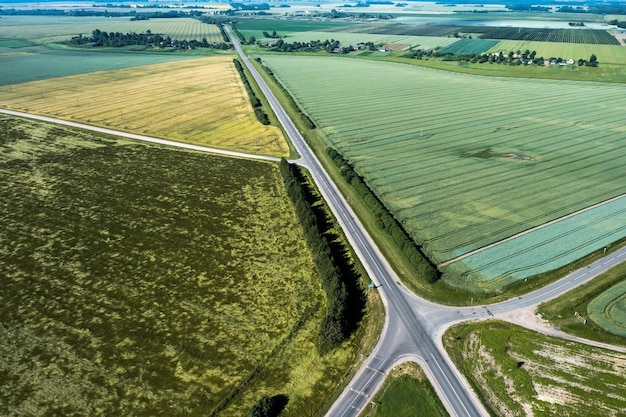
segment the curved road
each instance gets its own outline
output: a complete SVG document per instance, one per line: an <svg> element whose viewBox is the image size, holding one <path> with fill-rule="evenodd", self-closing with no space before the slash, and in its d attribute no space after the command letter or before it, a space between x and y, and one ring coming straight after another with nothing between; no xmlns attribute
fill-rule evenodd
<svg viewBox="0 0 626 417"><path fill-rule="evenodd" d="M260 87L287 134L301 156L298 163L308 167L312 176L371 278L377 285L387 310L386 323L379 343L326 415L332 417L358 416L369 403L384 380L387 372L397 363L408 360L416 360L421 363L451 416L487 416L488 414L476 397L469 385L452 364L441 343L441 335L451 324L474 319L483 319L531 307L556 297L589 280L626 259L626 247L599 261L541 289L521 297L487 306L458 308L439 305L420 298L403 287L395 274L302 137L263 79L244 53L230 29L225 28L240 56Z"/></svg>

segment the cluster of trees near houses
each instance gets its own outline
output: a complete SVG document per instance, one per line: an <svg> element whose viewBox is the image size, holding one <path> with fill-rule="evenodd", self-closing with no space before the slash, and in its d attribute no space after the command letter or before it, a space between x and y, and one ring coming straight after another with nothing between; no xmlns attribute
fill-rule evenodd
<svg viewBox="0 0 626 417"><path fill-rule="evenodd" d="M75 45L80 45L91 44L95 47L120 47L132 45L150 46L164 48L193 49L198 48L227 49L232 48L231 44L224 42L217 43L213 42L209 43L205 37L202 41L194 40L182 40L172 39L168 36L164 37L159 34L153 34L149 29L144 33L135 33L133 32L124 34L119 32L108 32L95 29L90 36L79 35L71 38L68 44Z"/></svg>
<svg viewBox="0 0 626 417"><path fill-rule="evenodd" d="M280 167L287 193L292 201L299 221L303 229L306 241L322 283L327 302L325 315L320 325L318 341L318 350L322 353L340 345L357 327L362 318L365 305L363 293L356 280L357 273L354 266L346 255L346 248L342 245L335 244L336 236L332 230L333 224L326 213L317 202L319 198L314 192L303 173L301 168L282 159L280 163Z"/></svg>
<svg viewBox="0 0 626 417"><path fill-rule="evenodd" d="M365 49L376 50L375 45L371 42L362 43L357 45L342 46L340 41L334 39L321 41L319 40L313 40L306 42L286 42L280 38L274 42L257 42L256 37L249 37L248 43L253 44L255 43L259 46L272 51L281 52L317 52L324 51L328 53L336 53L345 54L353 51Z"/></svg>
<svg viewBox="0 0 626 417"><path fill-rule="evenodd" d="M422 59L425 57L431 57L440 58L445 61L454 61L476 63L490 63L514 65L545 65L546 60L551 65L568 64L575 64L579 66L586 66L597 67L598 63L596 55L592 54L588 60L581 58L577 60L569 60L558 57L551 57L547 60L542 56L536 57L536 51L532 51L527 50L523 52L519 51L515 52L511 51L506 54L504 52L494 53L479 53L465 54L443 53L439 52L435 49L419 49L411 50L402 56L406 58Z"/></svg>

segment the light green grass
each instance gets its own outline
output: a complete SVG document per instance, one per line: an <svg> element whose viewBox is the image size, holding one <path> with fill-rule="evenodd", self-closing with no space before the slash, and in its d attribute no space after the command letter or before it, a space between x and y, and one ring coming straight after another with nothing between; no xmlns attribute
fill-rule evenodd
<svg viewBox="0 0 626 417"><path fill-rule="evenodd" d="M408 362L397 367L388 374L384 385L368 406L362 411L361 417L440 417L449 416L429 381L420 366L414 363Z"/></svg>
<svg viewBox="0 0 626 417"><path fill-rule="evenodd" d="M370 42L376 44L403 45L407 48L410 46L421 49L430 49L447 46L459 40L455 38L420 36L388 35L360 33L340 32L302 32L287 35L283 40L286 42L307 42L313 40L319 40L321 41L333 39L340 41L342 45L348 46L349 44L355 45L359 43Z"/></svg>
<svg viewBox="0 0 626 417"><path fill-rule="evenodd" d="M626 354L601 349L542 335L508 323L492 321L455 326L444 335L445 346L455 363L468 379L492 416L524 416L533 415L538 417L560 415L598 417L624 414L626 401L626 392L622 388L626 382Z"/></svg>
<svg viewBox="0 0 626 417"><path fill-rule="evenodd" d="M19 416L53 414L68 416L101 415L149 416L210 415L222 403L225 407L222 416L241 416L262 393L288 395L289 403L284 415L299 416L316 412L354 360L358 346L347 346L321 358L314 347L325 298L276 166L268 163L223 158L109 138L4 116L0 120L0 174L4 185L0 189L0 270L3 277L0 310L0 414Z"/></svg>
<svg viewBox="0 0 626 417"><path fill-rule="evenodd" d="M477 77L381 62L336 58L267 55L263 58L286 87L313 118L329 144L337 148L350 160L416 240L436 262L441 262L616 195L623 187L621 164L624 140L621 108L626 105L626 87L613 84Z"/></svg>

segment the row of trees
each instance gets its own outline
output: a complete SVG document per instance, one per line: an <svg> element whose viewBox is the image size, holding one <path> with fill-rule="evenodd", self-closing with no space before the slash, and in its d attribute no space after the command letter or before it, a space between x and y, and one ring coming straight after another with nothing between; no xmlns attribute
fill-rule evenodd
<svg viewBox="0 0 626 417"><path fill-rule="evenodd" d="M280 163L280 169L288 195L292 201L298 218L304 232L306 242L310 250L324 290L326 294L327 304L326 313L319 328L318 349L323 353L341 344L356 328L362 317L364 305L362 292L356 282L354 268L342 261L342 253L346 248L333 246L326 235L331 227L326 218L326 213L314 208L312 202L316 200L310 190L303 186L304 177L297 166L290 164L283 158Z"/></svg>
<svg viewBox="0 0 626 417"><path fill-rule="evenodd" d="M416 50L412 50L402 56L406 58L422 59L425 57L431 57L440 58L444 61L454 61L476 63L489 63L515 65L527 65L531 64L538 65L544 65L546 61L543 56L539 57L536 56L536 51L515 52L511 51L507 54L501 52L497 54L480 53L464 54L455 54L451 52L443 53L433 49L423 50L420 49ZM592 54L588 60L581 58L573 62L580 66L588 66L597 67L598 63L596 55ZM550 57L547 61L551 64L558 64L565 63L568 61L560 57Z"/></svg>
<svg viewBox="0 0 626 417"><path fill-rule="evenodd" d="M326 152L340 170L340 172L345 179L362 198L375 216L377 226L385 231L393 240L416 271L419 277L430 283L436 282L440 277L439 271L421 251L415 243L409 236L401 225L365 183L363 179L356 173L351 165L334 149L329 147Z"/></svg>
<svg viewBox="0 0 626 417"><path fill-rule="evenodd" d="M153 34L149 29L144 33L129 32L124 34L119 32L108 32L95 29L90 37L81 35L72 37L69 43L73 45L93 44L94 47L120 47L132 45L150 46L154 47L187 49L204 48L220 49L225 50L233 46L225 42L217 43L215 42L209 43L205 37L200 41L194 40L182 40L172 39L168 36L164 37L159 34Z"/></svg>
<svg viewBox="0 0 626 417"><path fill-rule="evenodd" d="M242 65L237 58L232 60L239 74L248 94L251 104L254 110L254 114L259 122L264 125L269 125L270 123L268 116L263 109L262 103L258 98L251 87Z"/></svg>

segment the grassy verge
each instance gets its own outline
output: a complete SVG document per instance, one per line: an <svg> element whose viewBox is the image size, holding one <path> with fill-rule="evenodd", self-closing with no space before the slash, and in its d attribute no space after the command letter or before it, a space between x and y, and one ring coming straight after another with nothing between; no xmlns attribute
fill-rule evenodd
<svg viewBox="0 0 626 417"><path fill-rule="evenodd" d="M392 370L387 377L384 385L367 408L361 413L361 417L443 417L449 415L420 366L415 363L407 362Z"/></svg>
<svg viewBox="0 0 626 417"><path fill-rule="evenodd" d="M540 306L538 310L542 317L566 332L588 339L611 344L626 346L626 338L618 336L608 332L589 319L585 324L582 319L575 315L575 311L583 317L587 317L587 306L593 299L617 283L626 278L626 263L623 263L595 278L590 282L573 290L554 300Z"/></svg>
<svg viewBox="0 0 626 417"><path fill-rule="evenodd" d="M508 323L490 321L456 326L448 330L444 336L444 345L455 363L471 384L492 416L551 416L558 415L593 416L620 415L624 410L623 406L626 402L626 393L622 388L626 382L626 355L538 334L534 332Z"/></svg>

